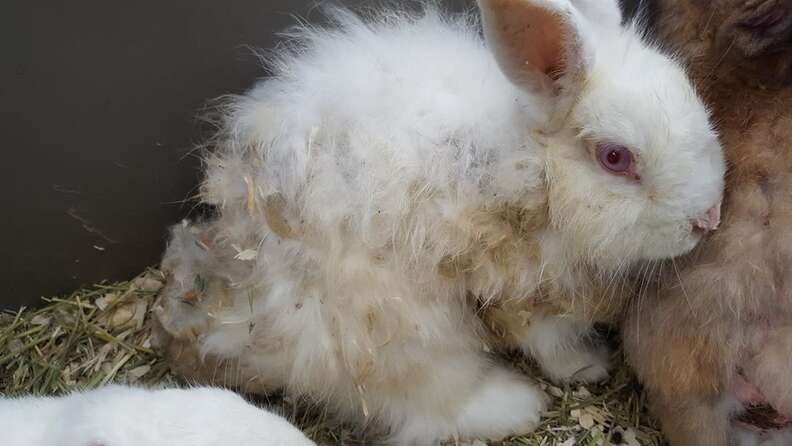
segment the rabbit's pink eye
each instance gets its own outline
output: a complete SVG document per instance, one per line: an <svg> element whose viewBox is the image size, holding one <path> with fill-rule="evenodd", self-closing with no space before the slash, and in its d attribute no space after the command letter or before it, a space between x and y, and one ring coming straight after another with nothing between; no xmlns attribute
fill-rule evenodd
<svg viewBox="0 0 792 446"><path fill-rule="evenodd" d="M627 174L631 173L633 166L633 156L629 149L623 146L615 144L599 144L597 147L597 156L600 163L606 170L618 174Z"/></svg>

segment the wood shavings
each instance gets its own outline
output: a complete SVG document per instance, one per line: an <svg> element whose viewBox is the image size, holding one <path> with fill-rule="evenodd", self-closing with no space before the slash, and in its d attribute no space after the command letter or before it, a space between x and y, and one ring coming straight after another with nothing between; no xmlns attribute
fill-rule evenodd
<svg viewBox="0 0 792 446"><path fill-rule="evenodd" d="M577 398L578 399L586 399L591 397L591 393L585 387L581 386L579 386L576 390L572 392L573 397Z"/></svg>
<svg viewBox="0 0 792 446"><path fill-rule="evenodd" d="M117 301L119 297L117 293L108 293L103 296L99 298L95 301L95 304L100 311L104 311L111 305Z"/></svg>
<svg viewBox="0 0 792 446"><path fill-rule="evenodd" d="M41 314L35 316L29 321L33 325L37 325L41 326L41 325L45 326L49 325L51 318Z"/></svg>
<svg viewBox="0 0 792 446"><path fill-rule="evenodd" d="M561 389L557 387L553 386L549 386L549 388L547 389L550 394L551 395L555 397L560 398L564 396L564 391Z"/></svg>
<svg viewBox="0 0 792 446"><path fill-rule="evenodd" d="M656 421L648 415L645 399L634 377L625 364L616 363L610 381L604 384L592 384L564 387L551 383L543 378L537 364L521 356L511 358L527 375L535 377L539 381L539 385L551 398L551 403L538 429L531 434L515 437L506 442L490 443L500 446L541 446L564 445L607 446L665 446L665 442Z"/></svg>
<svg viewBox="0 0 792 446"><path fill-rule="evenodd" d="M146 312L148 307L148 303L141 300L134 300L134 301L120 305L113 311L108 321L109 325L113 328L119 329L133 327L136 329L141 329L146 316Z"/></svg>
<svg viewBox="0 0 792 446"><path fill-rule="evenodd" d="M147 374L151 369L151 365L144 365L132 369L127 372L128 377L130 382L135 382Z"/></svg>
<svg viewBox="0 0 792 446"><path fill-rule="evenodd" d="M234 259L244 261L252 261L256 259L258 255L257 251L253 249L246 249L240 251L235 255Z"/></svg>
<svg viewBox="0 0 792 446"><path fill-rule="evenodd" d="M580 425L583 429L590 429L595 426L594 425L594 420L593 416L589 413L584 412L580 417L578 420Z"/></svg>
<svg viewBox="0 0 792 446"><path fill-rule="evenodd" d="M137 287L137 289L147 292L154 293L158 291L163 287L164 283L164 276L160 277L145 276L134 279L132 282L133 285Z"/></svg>

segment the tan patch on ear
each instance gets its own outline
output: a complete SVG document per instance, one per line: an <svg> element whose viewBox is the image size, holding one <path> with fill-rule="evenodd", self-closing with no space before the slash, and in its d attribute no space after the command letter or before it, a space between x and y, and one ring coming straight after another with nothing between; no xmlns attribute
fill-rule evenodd
<svg viewBox="0 0 792 446"><path fill-rule="evenodd" d="M525 65L538 70L555 80L564 72L564 51L562 43L564 38L562 19L558 14L539 7L522 6L507 8L501 27L502 31L513 44L512 48L518 58L525 61ZM534 45L533 41L539 43Z"/></svg>
<svg viewBox="0 0 792 446"><path fill-rule="evenodd" d="M568 72L565 50L565 42L569 37L566 32L569 27L561 13L531 4L523 0L493 0L480 3L487 8L483 13L489 29L490 41L495 45L499 61L509 76L520 78L528 77L530 71L542 73L550 80L555 81Z"/></svg>

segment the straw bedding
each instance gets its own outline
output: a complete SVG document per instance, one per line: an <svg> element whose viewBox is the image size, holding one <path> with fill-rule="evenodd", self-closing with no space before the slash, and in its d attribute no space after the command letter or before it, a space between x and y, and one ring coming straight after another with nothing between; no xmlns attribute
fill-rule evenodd
<svg viewBox="0 0 792 446"><path fill-rule="evenodd" d="M39 308L27 308L0 314L0 393L7 395L34 394L56 394L118 382L145 386L188 385L171 374L167 365L151 345L151 309L165 278L158 270L150 269L131 281L119 283L100 283L61 297L45 298ZM631 374L624 366L616 371L607 385L560 388L541 380L534 366L522 357L506 358L542 382L542 386L553 398L552 408L537 431L532 434L509 439L495 444L520 446L627 445L664 445L657 423L646 414L645 399ZM274 396L256 397L258 401L289 417L321 445L368 444L366 439L358 438L347 427L334 425L318 408L307 408L286 398ZM485 446L485 442L474 442L471 446Z"/></svg>

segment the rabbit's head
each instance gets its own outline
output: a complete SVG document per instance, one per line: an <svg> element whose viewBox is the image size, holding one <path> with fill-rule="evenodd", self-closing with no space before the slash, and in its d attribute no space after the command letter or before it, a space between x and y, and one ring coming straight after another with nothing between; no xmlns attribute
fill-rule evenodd
<svg viewBox="0 0 792 446"><path fill-rule="evenodd" d="M545 148L549 211L552 228L563 237L573 252L599 266L618 268L637 261L662 259L684 254L694 247L704 234L718 226L725 166L720 145L710 125L708 113L680 65L645 42L634 26L623 26L617 0L479 0L485 36L499 66L511 81L530 93L524 107L536 107L537 102L551 111L544 126L534 132Z"/></svg>

